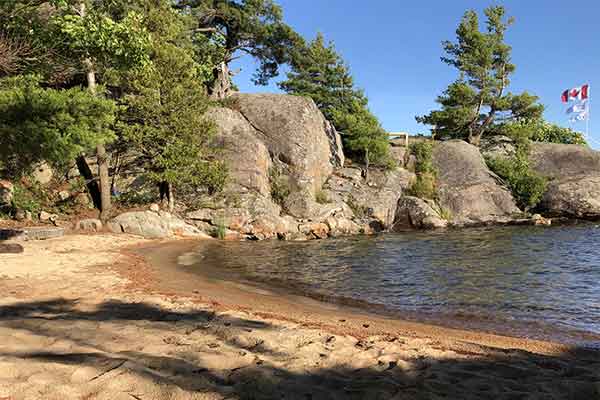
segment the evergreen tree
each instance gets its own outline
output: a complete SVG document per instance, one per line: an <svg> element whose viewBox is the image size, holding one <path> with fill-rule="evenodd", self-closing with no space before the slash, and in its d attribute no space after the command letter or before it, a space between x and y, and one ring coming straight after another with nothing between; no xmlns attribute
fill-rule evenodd
<svg viewBox="0 0 600 400"><path fill-rule="evenodd" d="M169 209L173 210L175 202L175 189L182 190L187 187L204 187L211 193L220 190L224 184L226 173L224 165L215 159L211 141L214 131L214 125L204 117L209 104L190 45L185 43L185 24L170 7L159 6L148 14L147 24L152 36L152 49L151 62L144 70L125 75L123 83L126 94L122 100L126 109L121 118L123 138L137 151L150 179L160 185L161 198L168 200Z"/></svg>
<svg viewBox="0 0 600 400"><path fill-rule="evenodd" d="M485 13L487 18L485 31L481 32L478 15L474 10L466 12L456 32L458 41L454 43L447 41L443 43L446 54L442 61L458 69L461 75L436 101L442 106L440 110L432 111L429 115L417 117L418 122L433 126L432 132L438 137L467 139L470 143L478 145L482 136L493 129L495 123L506 123L512 121L534 120L540 118L543 112L543 106L536 103L538 98L526 92L516 95L507 91L510 81L510 76L515 72L515 65L511 63L511 47L505 43L505 32L513 22L513 18L505 19L505 8L498 6L486 8Z"/></svg>
<svg viewBox="0 0 600 400"><path fill-rule="evenodd" d="M87 91L80 88L61 90L40 87L38 79L31 77L15 77L0 80L0 157L4 163L4 174L16 178L28 173L39 162L46 161L55 166L63 166L83 152L88 151L98 145L112 141L115 133L110 129L115 119L116 109L114 102L91 94Z"/></svg>
<svg viewBox="0 0 600 400"><path fill-rule="evenodd" d="M377 119L368 109L368 100L362 91L356 88L348 67L336 50L332 43L326 44L322 34L318 34L316 38L304 49L295 53L287 79L278 85L288 93L312 98L328 120L332 122L336 129L344 134L344 143L347 150L363 157L368 171L371 162L385 164L388 160L388 142L387 135Z"/></svg>
<svg viewBox="0 0 600 400"><path fill-rule="evenodd" d="M186 14L191 15L195 22L194 33L200 60L212 62L213 78L209 88L213 98L221 99L227 96L231 90L231 81L232 73L229 68L230 63L244 54L254 57L259 65L254 77L255 84L266 85L269 80L278 75L279 65L290 62L291 53L304 42L302 38L291 28L283 22L283 14L281 8L272 0L177 0L174 5ZM207 49L213 50L207 59Z"/></svg>

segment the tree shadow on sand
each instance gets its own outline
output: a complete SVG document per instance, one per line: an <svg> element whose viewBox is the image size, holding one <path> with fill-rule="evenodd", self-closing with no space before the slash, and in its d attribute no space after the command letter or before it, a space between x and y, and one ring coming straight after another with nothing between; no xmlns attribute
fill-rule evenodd
<svg viewBox="0 0 600 400"><path fill-rule="evenodd" d="M258 333L279 332L281 328L261 321L217 315L209 310L186 312L171 311L150 304L110 301L88 310L79 308L76 300L55 299L43 302L18 303L0 307L0 327L13 331L26 332L36 337L66 341L78 347L71 351L44 349L32 351L4 351L0 353L0 360L25 360L79 367L86 366L97 367L100 372L89 379L96 382L119 379L119 371L191 392L215 392L228 399L443 399L600 399L600 351L576 348L557 356L545 356L518 350L501 350L475 346L480 349L471 354L453 349L457 357L420 357L393 361L376 358L369 368L352 368L347 365L326 362L338 351L334 340L316 350L314 361L301 368L286 369L284 360L294 360L294 352L281 352L275 342L248 342L235 332ZM115 350L110 336L115 332L104 329L109 325L114 329L133 327L140 330L147 329L166 336L163 340L178 351L125 349ZM253 360L239 367L218 369L204 363L203 357L217 354L226 347L231 354L243 354ZM374 342L360 341L351 349L358 354L371 350ZM200 348L194 341L206 337L216 338L214 345ZM393 343L397 338L376 339ZM131 397L147 400L142 394Z"/></svg>

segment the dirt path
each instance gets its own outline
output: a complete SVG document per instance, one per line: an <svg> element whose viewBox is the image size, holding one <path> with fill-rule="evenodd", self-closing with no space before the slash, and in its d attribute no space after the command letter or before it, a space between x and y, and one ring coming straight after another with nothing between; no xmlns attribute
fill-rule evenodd
<svg viewBox="0 0 600 400"><path fill-rule="evenodd" d="M151 289L154 283L142 259L121 252L124 247L147 242L128 236L69 236L44 242L28 243L23 255L3 255L0 261L0 289L4 295L0 303L0 399L103 399L107 400L196 399L600 399L600 357L597 353L548 344L515 342L521 349L511 349L510 342L483 335L476 341L458 339L453 332L435 329L436 335L419 335L418 329L409 335L394 333L372 335L369 329L353 336L350 331L320 327L318 314L312 326L306 318L277 318L210 301L211 293L197 293L202 299L163 295Z"/></svg>

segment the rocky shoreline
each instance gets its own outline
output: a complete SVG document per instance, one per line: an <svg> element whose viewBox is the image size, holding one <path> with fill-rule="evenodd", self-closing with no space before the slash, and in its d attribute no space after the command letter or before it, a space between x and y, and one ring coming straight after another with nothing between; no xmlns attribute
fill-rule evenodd
<svg viewBox="0 0 600 400"><path fill-rule="evenodd" d="M218 126L217 144L223 149L221 156L229 168L229 180L223 192L217 195L200 192L195 194L193 204L178 207L173 214L163 211L155 204L145 210L125 211L104 225L96 220L74 221L73 228L82 232L107 230L116 233L129 233L151 238L164 238L176 236L216 236L229 240L305 240L411 229L432 229L511 224L550 224L552 218L600 219L600 153L583 146L540 143L532 143L530 159L533 170L550 181L539 208L530 213L520 209L505 182L488 168L484 157L509 156L515 152L515 144L507 137L494 137L484 140L480 148L458 140L435 142L432 158L436 173L436 200L419 199L410 195L410 189L415 179L415 157L402 141L391 141L391 152L397 167L391 169L373 168L366 175L363 166L353 164L343 153L340 136L317 108L312 100L301 97L273 94L235 94L227 107L215 107L209 113ZM147 187L137 171L125 168L115 174L115 183L123 196L136 196L156 189ZM5 204L10 201L11 183L3 181L0 185L0 203ZM55 224L58 216L43 212L46 223ZM82 197L78 194L59 192L58 198ZM411 138L413 142L430 140L426 138Z"/></svg>

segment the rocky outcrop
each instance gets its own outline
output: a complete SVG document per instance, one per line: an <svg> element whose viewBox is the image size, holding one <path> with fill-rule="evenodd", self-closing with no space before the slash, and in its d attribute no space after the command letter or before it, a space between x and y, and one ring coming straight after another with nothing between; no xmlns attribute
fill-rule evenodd
<svg viewBox="0 0 600 400"><path fill-rule="evenodd" d="M176 236L189 237L208 237L198 229L186 223L182 220L167 212L137 211L139 212L128 212L120 215L109 221L107 224L108 229L114 233L126 233L141 236L147 238L167 238Z"/></svg>
<svg viewBox="0 0 600 400"><path fill-rule="evenodd" d="M252 126L239 112L225 108L215 108L209 111L208 116L214 120L218 128L216 141L218 146L223 149L222 156L228 167L230 179L225 190L243 193L251 191L267 197L270 195L269 171L271 167L271 160L268 149L262 141L259 134Z"/></svg>
<svg viewBox="0 0 600 400"><path fill-rule="evenodd" d="M437 207L433 201L427 201L419 198L408 196L404 196L398 203L393 230L398 231L412 228L417 229L438 229L448 227L448 221L442 218L440 214L436 209Z"/></svg>
<svg viewBox="0 0 600 400"><path fill-rule="evenodd" d="M541 209L552 215L569 216L579 218L596 219L600 218L600 153L584 146L543 143L532 143L530 157L530 165L538 174L549 178L548 189L540 205Z"/></svg>
<svg viewBox="0 0 600 400"><path fill-rule="evenodd" d="M497 157L513 157L516 153L516 147L513 140L509 137L501 135L495 135L497 136L486 137L482 138L481 143L480 149L481 153L484 157L496 158Z"/></svg>
<svg viewBox="0 0 600 400"><path fill-rule="evenodd" d="M454 140L440 143L435 146L433 157L434 165L438 173L438 187L439 205L449 211L452 216L452 225L469 225L486 224L498 222L507 222L516 214L520 213L509 190L501 184L500 179L489 170L478 148L463 141Z"/></svg>
<svg viewBox="0 0 600 400"><path fill-rule="evenodd" d="M341 148L341 140L311 99L304 97L274 94L237 94L232 97L235 107L253 128L257 137L263 142L274 160L288 171L292 184L297 188L307 189L313 196L319 191L332 172L335 166L343 164L344 158Z"/></svg>
<svg viewBox="0 0 600 400"><path fill-rule="evenodd" d="M342 212L347 216L363 222L371 220L380 224L380 230L387 229L394 223L398 201L414 179L415 175L402 168L388 171L380 170L374 170L370 172L368 182L363 178L360 169L354 168L342 168L334 173L325 186L325 193L333 204L339 204Z"/></svg>

